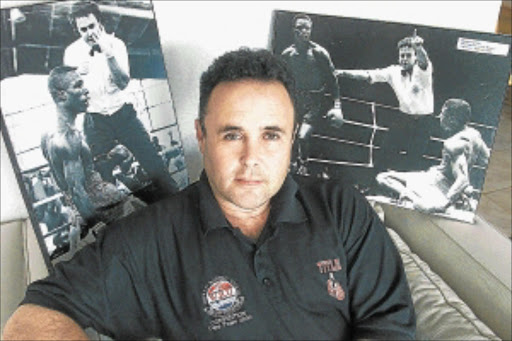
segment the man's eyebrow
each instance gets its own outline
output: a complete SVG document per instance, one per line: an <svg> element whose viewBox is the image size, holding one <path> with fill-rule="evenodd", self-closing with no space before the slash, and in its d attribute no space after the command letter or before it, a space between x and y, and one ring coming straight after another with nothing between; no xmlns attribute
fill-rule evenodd
<svg viewBox="0 0 512 341"><path fill-rule="evenodd" d="M267 126L263 128L265 129L263 130L268 130L278 132L284 132L284 131L281 127L277 126Z"/></svg>
<svg viewBox="0 0 512 341"><path fill-rule="evenodd" d="M227 125L222 127L217 131L220 133L222 133L232 131L238 131L242 130L242 128L238 126L231 125Z"/></svg>
<svg viewBox="0 0 512 341"><path fill-rule="evenodd" d="M229 125L227 125L222 127L217 131L220 133L228 132L233 131L239 131L243 130L243 128L239 126ZM284 131L281 127L277 126L266 126L262 129L266 131L284 132Z"/></svg>

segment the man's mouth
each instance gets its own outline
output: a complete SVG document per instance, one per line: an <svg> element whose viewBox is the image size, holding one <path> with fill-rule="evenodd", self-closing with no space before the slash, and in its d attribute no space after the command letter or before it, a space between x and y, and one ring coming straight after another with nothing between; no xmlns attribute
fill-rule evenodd
<svg viewBox="0 0 512 341"><path fill-rule="evenodd" d="M259 179L243 178L235 178L236 182L242 185L249 186L255 186L259 185L263 183L263 180Z"/></svg>
<svg viewBox="0 0 512 341"><path fill-rule="evenodd" d="M92 45L96 44L96 40L95 38L91 36L90 38L89 36L86 40L86 42L92 46Z"/></svg>

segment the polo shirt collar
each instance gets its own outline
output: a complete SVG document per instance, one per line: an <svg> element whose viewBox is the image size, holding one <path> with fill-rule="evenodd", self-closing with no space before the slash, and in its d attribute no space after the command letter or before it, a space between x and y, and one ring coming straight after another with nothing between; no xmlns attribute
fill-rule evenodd
<svg viewBox="0 0 512 341"><path fill-rule="evenodd" d="M228 227L229 224L222 211L216 199L213 194L206 174L204 170L203 170L200 176L199 183L199 203L200 215L202 222L203 233L207 233L211 229L219 228L224 227Z"/></svg>
<svg viewBox="0 0 512 341"><path fill-rule="evenodd" d="M304 209L296 195L299 188L294 179L288 173L281 188L278 192L271 200L271 210L269 219L271 223L283 223L281 222L298 223L303 222L307 219ZM230 226L213 194L205 171L203 170L200 176L199 183L199 206L203 232L206 233L210 230Z"/></svg>
<svg viewBox="0 0 512 341"><path fill-rule="evenodd" d="M280 223L284 222L293 223L298 223L306 221L306 215L303 207L300 201L298 200L297 195L299 188L298 184L295 181L290 174L288 174L281 188L276 195L272 198L271 202L270 223Z"/></svg>

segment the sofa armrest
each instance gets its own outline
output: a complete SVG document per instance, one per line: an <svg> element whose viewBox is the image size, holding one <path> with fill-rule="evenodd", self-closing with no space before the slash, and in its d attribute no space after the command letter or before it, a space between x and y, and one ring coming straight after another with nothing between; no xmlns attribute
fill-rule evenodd
<svg viewBox="0 0 512 341"><path fill-rule="evenodd" d="M22 225L24 221L17 220L10 222L2 223L0 227L0 249L1 253L0 280L1 296L0 305L1 309L0 313L1 317L1 332L7 320L16 308L24 295L26 284L26 265L24 255Z"/></svg>
<svg viewBox="0 0 512 341"><path fill-rule="evenodd" d="M476 315L502 339L512 339L512 328L510 322L512 318L511 259L512 246L511 241L501 234L486 222L477 217L474 225L431 216L415 211L383 205L386 225L396 231L409 246L411 250L427 263L433 271L439 275L473 311Z"/></svg>

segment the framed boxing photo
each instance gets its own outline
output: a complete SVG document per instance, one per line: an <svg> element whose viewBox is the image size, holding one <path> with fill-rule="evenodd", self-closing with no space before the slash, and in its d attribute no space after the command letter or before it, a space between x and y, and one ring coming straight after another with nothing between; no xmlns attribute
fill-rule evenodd
<svg viewBox="0 0 512 341"><path fill-rule="evenodd" d="M312 177L339 178L354 184L369 200L417 210L472 223L482 191L489 159L496 133L510 73L510 36L402 23L282 11L274 11L272 26L271 49L287 63L295 77L297 90L296 103L300 124L290 167L293 172Z"/></svg>
<svg viewBox="0 0 512 341"><path fill-rule="evenodd" d="M105 226L185 187L189 181L184 159L181 137L163 59L158 32L151 1L51 1L16 7L6 7L1 10L1 131L36 235L48 268L51 272L55 263L68 258L84 245L92 241Z"/></svg>

